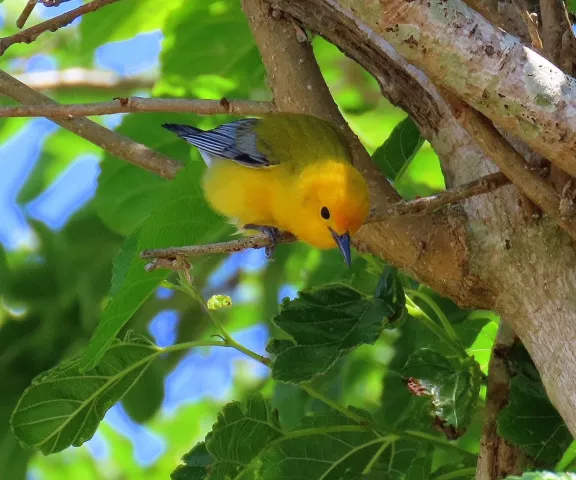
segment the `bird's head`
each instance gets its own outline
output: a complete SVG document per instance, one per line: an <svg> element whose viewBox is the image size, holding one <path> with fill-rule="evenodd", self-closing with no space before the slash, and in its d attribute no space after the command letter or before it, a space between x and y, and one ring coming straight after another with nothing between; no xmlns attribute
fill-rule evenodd
<svg viewBox="0 0 576 480"><path fill-rule="evenodd" d="M329 161L312 164L304 169L299 180L300 197L301 201L299 206L301 210L300 221L291 231L300 239L318 248L327 249L338 247L342 254L346 263L350 266L351 257L350 244L350 236L356 233L365 221L369 211L369 193L367 185L360 172L347 162Z"/></svg>

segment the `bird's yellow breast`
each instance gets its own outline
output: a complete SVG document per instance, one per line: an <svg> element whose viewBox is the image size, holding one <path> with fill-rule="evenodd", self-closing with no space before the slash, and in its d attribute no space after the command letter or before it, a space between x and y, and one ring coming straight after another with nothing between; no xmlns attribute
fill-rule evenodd
<svg viewBox="0 0 576 480"><path fill-rule="evenodd" d="M283 164L260 168L251 168L226 160L216 160L207 170L203 179L203 185L206 197L214 209L235 221L239 227L249 224L274 227L292 233L302 240L319 248L335 248L335 244L330 228L338 234L349 233L354 234L363 222L368 211L368 197L366 185L359 172L347 162L326 160L317 162L295 169L293 164ZM328 220L323 219L320 212L323 206L330 208L332 217Z"/></svg>
<svg viewBox="0 0 576 480"><path fill-rule="evenodd" d="M203 178L203 188L207 199L214 209L226 216L236 221L239 227L248 224L253 224L280 227L273 208L279 195L285 195L285 185L282 181L282 167L257 168L249 168L227 160L216 160L212 166L208 168Z"/></svg>

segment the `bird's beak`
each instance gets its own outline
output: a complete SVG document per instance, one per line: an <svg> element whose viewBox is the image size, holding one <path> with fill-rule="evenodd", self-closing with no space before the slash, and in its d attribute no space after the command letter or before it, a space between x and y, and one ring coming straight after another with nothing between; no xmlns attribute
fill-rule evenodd
<svg viewBox="0 0 576 480"><path fill-rule="evenodd" d="M350 236L348 232L346 232L339 236L335 231L330 228L330 231L338 247L344 258L346 264L350 269L351 265L351 257Z"/></svg>

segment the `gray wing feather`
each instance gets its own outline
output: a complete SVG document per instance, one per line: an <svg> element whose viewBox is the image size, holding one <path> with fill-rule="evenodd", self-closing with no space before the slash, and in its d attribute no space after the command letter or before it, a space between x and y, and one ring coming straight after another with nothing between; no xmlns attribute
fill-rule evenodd
<svg viewBox="0 0 576 480"><path fill-rule="evenodd" d="M265 155L258 151L256 136L251 127L259 120L255 119L243 119L238 121L222 125L212 130L204 131L192 126L173 124L165 124L161 126L173 132L208 155L202 155L208 165L207 159L211 156L229 159L246 166L255 168L269 166L270 163Z"/></svg>

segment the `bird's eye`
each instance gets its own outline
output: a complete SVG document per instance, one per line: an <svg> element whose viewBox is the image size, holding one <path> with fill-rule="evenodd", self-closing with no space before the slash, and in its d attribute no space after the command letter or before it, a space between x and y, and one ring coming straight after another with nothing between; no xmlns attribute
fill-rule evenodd
<svg viewBox="0 0 576 480"><path fill-rule="evenodd" d="M322 218L326 220L330 219L330 212L326 206L322 207L320 213Z"/></svg>

